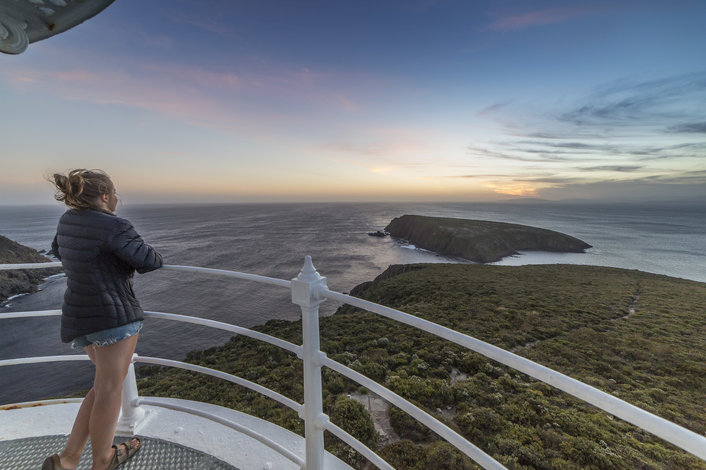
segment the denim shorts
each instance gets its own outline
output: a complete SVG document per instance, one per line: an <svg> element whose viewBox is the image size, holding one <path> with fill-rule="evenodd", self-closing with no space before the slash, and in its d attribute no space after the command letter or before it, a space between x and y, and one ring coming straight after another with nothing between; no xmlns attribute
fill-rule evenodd
<svg viewBox="0 0 706 470"><path fill-rule="evenodd" d="M72 348L76 349L82 347L86 347L90 345L100 347L113 344L130 337L138 333L142 327L142 321L139 320L122 326L102 330L75 338L72 342Z"/></svg>

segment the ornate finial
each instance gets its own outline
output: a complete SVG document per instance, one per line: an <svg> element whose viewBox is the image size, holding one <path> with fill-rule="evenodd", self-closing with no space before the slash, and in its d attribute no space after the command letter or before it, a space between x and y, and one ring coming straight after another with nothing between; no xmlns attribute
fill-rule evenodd
<svg viewBox="0 0 706 470"><path fill-rule="evenodd" d="M321 277L314 267L311 256L306 254L303 266L298 276L297 275L297 280L308 282L315 281L321 278Z"/></svg>

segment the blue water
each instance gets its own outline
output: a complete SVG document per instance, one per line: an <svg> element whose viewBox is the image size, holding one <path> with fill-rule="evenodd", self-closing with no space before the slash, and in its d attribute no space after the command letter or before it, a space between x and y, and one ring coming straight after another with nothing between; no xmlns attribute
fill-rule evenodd
<svg viewBox="0 0 706 470"><path fill-rule="evenodd" d="M583 254L525 253L505 259L495 264L511 265L549 263L587 264L635 269L706 282L706 208L695 206L655 205L596 205L439 203L435 204L278 204L161 206L119 206L118 214L131 220L143 237L163 253L166 263L229 269L288 279L296 276L307 254L311 255L319 272L327 278L330 289L346 292L359 283L372 279L391 264L421 262L462 262L412 248L389 238L369 237L366 232L384 228L392 218L405 214L443 216L517 223L556 230L579 238L594 246ZM299 310L290 303L288 290L245 281L221 280L201 275L160 271L136 277L136 291L145 309L211 318L248 327L273 319L299 319ZM90 386L90 367L67 363L0 368L0 404L61 394ZM138 354L181 359L187 351L223 344L231 335L203 327L150 319L146 323L138 345ZM58 318L3 320L0 341L0 359L27 356L71 353L70 347L58 341ZM0 207L0 234L39 250L48 249L62 208L58 206ZM46 282L41 292L11 300L0 312L60 308L65 279L57 278ZM323 314L331 314L337 306L325 303L322 307Z"/></svg>

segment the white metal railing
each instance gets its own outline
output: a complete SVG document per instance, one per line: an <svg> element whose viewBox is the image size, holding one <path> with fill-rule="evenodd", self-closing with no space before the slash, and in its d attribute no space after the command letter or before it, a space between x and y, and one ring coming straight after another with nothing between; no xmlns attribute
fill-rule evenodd
<svg viewBox="0 0 706 470"><path fill-rule="evenodd" d="M270 343L295 354L303 361L304 381L304 405L300 404L276 392L236 376L204 367L165 359L134 356L132 362L143 362L187 369L221 378L256 391L293 409L304 419L306 451L304 460L269 439L239 425L210 414L206 417L239 430L262 442L304 468L311 470L323 470L323 431L327 430L341 439L378 467L385 470L393 468L370 449L330 421L323 412L322 399L321 367L326 366L374 392L412 416L452 444L484 468L506 468L444 424L403 398L365 376L329 358L320 350L318 306L327 299L348 304L414 327L446 339L549 384L635 425L701 458L706 461L706 438L588 385L502 349L461 333L401 311L329 290L324 277L320 276L307 256L303 267L297 278L290 281L251 274L215 269L188 266L166 265L161 269L209 274L258 282L290 289L293 303L299 305L302 311L302 346L297 345L259 332L217 321L161 312L145 312L145 316L204 325L232 332ZM160 402L138 396L132 364L123 391L123 408L122 425L133 428L141 417L140 404L167 406ZM0 366L66 360L88 360L83 354L0 360ZM0 313L0 319L9 318L60 315L60 310ZM59 262L15 265L0 265L0 269L33 269L62 266ZM207 413L178 406L181 411L202 415Z"/></svg>

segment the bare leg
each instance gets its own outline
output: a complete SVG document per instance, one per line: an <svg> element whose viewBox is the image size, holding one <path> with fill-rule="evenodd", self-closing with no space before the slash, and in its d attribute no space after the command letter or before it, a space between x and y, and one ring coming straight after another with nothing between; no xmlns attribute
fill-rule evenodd
<svg viewBox="0 0 706 470"><path fill-rule="evenodd" d="M122 384L128 370L129 365L137 343L138 334L121 341L107 346L94 348L96 371L93 390L94 394L94 402L90 414L88 426L93 454L93 461L92 470L105 470L116 451L112 449L113 440L121 405Z"/></svg>
<svg viewBox="0 0 706 470"><path fill-rule="evenodd" d="M89 421L94 402L94 389L92 388L87 394L82 403L74 422L72 430L64 450L60 455L61 466L70 469L75 468L80 458L89 436ZM91 361L95 363L94 357L93 346L84 348Z"/></svg>

